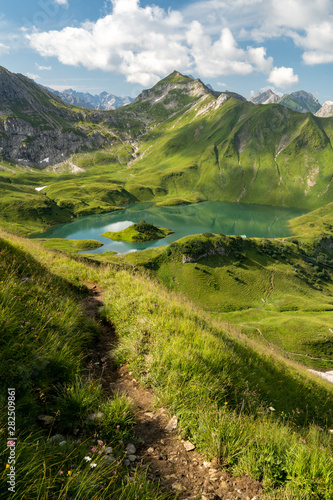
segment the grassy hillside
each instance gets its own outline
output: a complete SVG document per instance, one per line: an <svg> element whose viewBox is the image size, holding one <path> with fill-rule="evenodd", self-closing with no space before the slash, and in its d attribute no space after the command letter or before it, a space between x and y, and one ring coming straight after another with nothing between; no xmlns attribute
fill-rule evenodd
<svg viewBox="0 0 333 500"><path fill-rule="evenodd" d="M99 324L86 317L81 302L88 295L83 279L93 279L96 275L93 269L57 254L44 250L35 244L1 233L0 294L1 368L0 373L1 397L0 426L5 432L1 432L1 471L0 498L50 499L87 498L95 499L118 498L123 500L136 499L140 494L144 498L155 500L164 498L153 485L148 483L144 474L139 472L129 481L129 470L123 463L125 451L124 443L134 439L133 430L134 416L130 403L126 398L117 396L105 398L100 381L95 379L89 366L89 352L95 348L99 335ZM9 494L7 481L10 468L9 461L7 399L9 387L15 389L16 481L16 494ZM100 411L103 418L86 421L87 417ZM108 460L104 459L106 446L112 447L112 454ZM43 424L43 416L49 417L50 422Z"/></svg>
<svg viewBox="0 0 333 500"><path fill-rule="evenodd" d="M211 313L239 326L243 333L265 344L270 344L280 349L281 353L314 368L333 370L333 335L331 329L333 314L332 255L326 252L321 238L316 246L307 244L307 240L288 238L283 240L257 239L245 239L235 236L229 236L206 234L186 237L166 247L127 255L126 259L132 263L149 269L168 289L180 292Z"/></svg>
<svg viewBox="0 0 333 500"><path fill-rule="evenodd" d="M33 242L1 233L2 256L0 297L2 303L3 353L1 373L8 373L1 392L4 406L8 384L16 387L17 403L17 443L19 495L29 498L65 498L89 492L89 498L134 498L160 498L150 485L138 478L132 482L125 482L126 471L119 465L123 450L118 443L119 435L126 441L131 431L131 412L125 400L117 398L101 402L101 389L84 368L86 348L93 348L98 336L98 326L81 314L80 300L85 294L84 280L97 283L106 290L105 307L101 314L114 323L119 339L116 356L118 363L128 362L134 375L153 387L158 402L180 418L183 436L191 439L209 457L216 455L235 474L247 474L262 481L269 498L322 499L329 500L333 493L332 444L331 435L326 429L331 427L333 395L331 385L319 380L298 366L288 363L221 322L211 318L178 294L170 293L144 275L115 267L93 267L79 260L45 250ZM98 454L92 458L98 463L92 475L89 466L84 460L91 445L89 439L96 431L103 443L111 444L120 460L103 467ZM61 432L67 441L66 446L60 447L47 441L49 430L43 430L35 418L41 414L54 416L52 433ZM81 422L99 405L105 415L99 423L87 427ZM8 417L2 412L1 417L4 426ZM76 437L72 433L73 428L80 429ZM4 442L3 460L8 453ZM83 442L79 445L75 444L78 435ZM24 276L36 281L20 281ZM121 431L114 430L117 422ZM44 459L46 474L41 465Z"/></svg>

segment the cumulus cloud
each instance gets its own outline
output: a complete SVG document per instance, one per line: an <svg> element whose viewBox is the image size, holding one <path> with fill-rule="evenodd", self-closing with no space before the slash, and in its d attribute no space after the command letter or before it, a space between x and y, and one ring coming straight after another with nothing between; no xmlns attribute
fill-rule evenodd
<svg viewBox="0 0 333 500"><path fill-rule="evenodd" d="M154 5L141 7L139 0L112 0L112 13L94 22L87 22L78 27L67 27L60 31L36 32L26 35L32 47L44 57L57 57L61 63L75 66L82 65L87 68L119 72L126 76L127 81L145 86L152 85L162 76L176 69L186 72L195 71L205 78L231 74L246 75L254 71L269 72L274 64L272 58L266 56L266 49L262 47L249 47L243 49L239 47L230 29L220 27L217 39L211 36L201 22L195 20L188 25L179 11L166 10ZM263 0L237 0L238 4L252 5ZM231 0L226 0L232 5Z"/></svg>
<svg viewBox="0 0 333 500"><path fill-rule="evenodd" d="M303 59L306 64L311 65L327 63L333 62L333 18L332 20L328 20L318 24L314 24L308 27L304 36L298 34L294 34L294 40L297 45L305 49L303 55Z"/></svg>
<svg viewBox="0 0 333 500"><path fill-rule="evenodd" d="M54 0L56 4L63 6L68 7L68 0Z"/></svg>
<svg viewBox="0 0 333 500"><path fill-rule="evenodd" d="M38 32L27 35L31 45L35 49L43 56L54 56L64 64L77 66L82 65L89 69L100 69L106 71L117 71L125 75L128 81L139 83L144 86L153 84L163 75L177 68L190 68L190 60L187 48L182 42L183 37L179 29L182 25L182 17L179 12L166 11L155 6L140 7L138 0L113 0L113 9L112 14L105 16L94 23L87 22L79 28L67 27L60 31Z"/></svg>
<svg viewBox="0 0 333 500"><path fill-rule="evenodd" d="M268 78L268 82L272 83L279 88L283 88L290 87L298 83L298 75L295 75L293 68L288 67L274 67L270 73Z"/></svg>
<svg viewBox="0 0 333 500"><path fill-rule="evenodd" d="M273 62L272 58L266 58L266 50L262 47L258 48L248 47L246 50L239 48L229 28L224 28L218 40L214 42L208 35L205 35L202 25L197 21L193 21L187 35L187 41L191 49L191 55L194 59L196 70L202 75L206 77L216 77L220 75L247 75L251 73L255 70L264 71L268 71L272 66Z"/></svg>

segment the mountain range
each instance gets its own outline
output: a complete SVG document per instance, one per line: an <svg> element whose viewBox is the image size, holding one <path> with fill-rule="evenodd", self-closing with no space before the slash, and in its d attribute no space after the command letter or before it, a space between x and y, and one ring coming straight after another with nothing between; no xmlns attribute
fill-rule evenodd
<svg viewBox="0 0 333 500"><path fill-rule="evenodd" d="M124 97L119 97L106 91L102 92L98 95L93 95L87 92L79 92L69 88L65 90L60 92L48 87L51 92L59 97L64 101L69 104L76 106L83 107L90 109L101 110L109 110L116 109L123 106L131 103L134 99L128 96Z"/></svg>
<svg viewBox="0 0 333 500"><path fill-rule="evenodd" d="M255 104L265 104L278 103L287 107L303 113L310 112L325 117L333 115L333 108L329 107L330 101L325 102L322 107L318 100L312 94L302 90L280 96L269 89L261 93L259 92L248 100ZM47 89L59 97L65 102L72 105L97 110L110 110L118 108L131 103L135 100L129 96L123 97L119 97L105 91L97 95L93 95L87 92L78 92L72 89L67 89L61 92L48 87ZM212 85L206 84L207 88L214 92ZM246 98L237 93L238 98L245 101ZM194 79L192 76L189 77Z"/></svg>
<svg viewBox="0 0 333 500"><path fill-rule="evenodd" d="M333 118L322 118L309 113L301 113L280 104L256 105L235 92L215 92L200 80L185 76L176 71L139 95L131 104L109 111L93 110L70 105L23 75L15 75L2 68L0 74L0 153L4 162L43 171L43 184L48 186L40 195L45 202L45 194L63 213L75 215L107 211L124 203L152 201L159 204L175 204L207 200L251 203L312 209L322 206L333 199ZM70 173L68 178L54 177L53 172Z"/></svg>

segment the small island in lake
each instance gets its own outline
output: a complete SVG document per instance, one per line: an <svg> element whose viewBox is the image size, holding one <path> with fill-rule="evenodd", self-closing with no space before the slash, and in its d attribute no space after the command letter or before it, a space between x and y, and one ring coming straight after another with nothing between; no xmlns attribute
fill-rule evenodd
<svg viewBox="0 0 333 500"><path fill-rule="evenodd" d="M143 242L161 239L175 232L169 229L154 226L153 224L145 222L146 221L142 220L138 224L134 224L125 229L121 231L115 232L107 232L102 234L102 236L109 238L113 240L131 242Z"/></svg>

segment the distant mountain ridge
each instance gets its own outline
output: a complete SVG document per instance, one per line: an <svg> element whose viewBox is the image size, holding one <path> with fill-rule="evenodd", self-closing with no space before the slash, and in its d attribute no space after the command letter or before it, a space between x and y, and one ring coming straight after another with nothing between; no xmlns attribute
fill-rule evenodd
<svg viewBox="0 0 333 500"><path fill-rule="evenodd" d="M249 101L255 104L266 104L277 103L280 99L281 98L270 89L269 89L262 93L259 92L252 97Z"/></svg>
<svg viewBox="0 0 333 500"><path fill-rule="evenodd" d="M276 94L270 89L262 93L258 93L249 100L251 102L255 104L266 104L277 103L282 105L288 108L299 112L304 113L310 112L314 114L320 110L321 106L317 98L316 98L310 93L302 90L294 92L290 94L286 94L280 97ZM330 114L325 116L331 116Z"/></svg>
<svg viewBox="0 0 333 500"><path fill-rule="evenodd" d="M70 88L65 90L61 92L48 87L47 89L67 103L75 106L84 107L89 109L98 110L113 110L131 103L134 99L128 96L120 97L105 91L100 93L99 95L93 95L87 92L79 92L74 90Z"/></svg>

